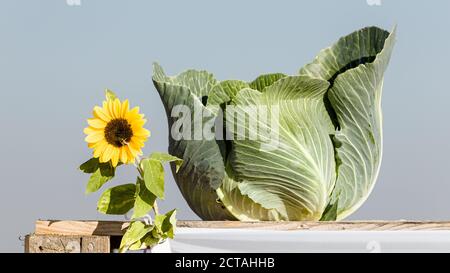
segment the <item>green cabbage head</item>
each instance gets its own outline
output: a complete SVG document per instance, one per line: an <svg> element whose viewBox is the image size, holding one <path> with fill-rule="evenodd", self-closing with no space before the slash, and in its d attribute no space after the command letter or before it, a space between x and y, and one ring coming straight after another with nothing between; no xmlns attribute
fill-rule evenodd
<svg viewBox="0 0 450 273"><path fill-rule="evenodd" d="M381 100L384 72L387 67L395 41L395 29L390 33L376 27L367 27L342 38L330 47L321 51L313 61L299 70L298 74L290 76L280 73L262 75L250 82L235 80L218 81L207 71L188 70L176 76L167 76L158 64L154 64L153 82L163 102L169 121L169 153L183 159L183 164L176 173L173 165L173 174L181 192L194 212L205 220L237 220L246 221L269 220L339 220L345 218L361 206L373 189L379 171L382 154L382 123ZM174 137L173 130L181 132L189 125L193 128L203 128L216 123L214 134L222 133L226 139L201 137L202 131L184 131L184 137ZM265 106L267 119L262 119L248 111L254 106ZM269 131L276 129L278 133L274 144L263 136L258 129ZM193 112L174 115L174 109L181 104ZM230 115L226 110L231 108L235 111L233 129L227 122ZM258 137L239 138L236 133L243 130ZM200 116L194 111L201 110Z"/></svg>

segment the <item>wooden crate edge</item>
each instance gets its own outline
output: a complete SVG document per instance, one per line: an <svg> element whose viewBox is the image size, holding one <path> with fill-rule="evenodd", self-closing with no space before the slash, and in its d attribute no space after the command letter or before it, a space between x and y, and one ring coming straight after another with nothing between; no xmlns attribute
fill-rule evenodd
<svg viewBox="0 0 450 273"><path fill-rule="evenodd" d="M178 221L177 226L183 228L222 228L263 229L284 231L297 230L334 231L350 230L367 231L379 231L388 230L393 231L408 230L412 231L417 230L425 231L440 230L450 230L450 221L411 221L407 220L393 221L378 221L350 221L328 222L293 221L289 222L262 222L216 221ZM40 235L65 235L88 236L92 235L103 236L121 236L128 225L127 221L101 221L79 220L37 220L35 227L35 234Z"/></svg>

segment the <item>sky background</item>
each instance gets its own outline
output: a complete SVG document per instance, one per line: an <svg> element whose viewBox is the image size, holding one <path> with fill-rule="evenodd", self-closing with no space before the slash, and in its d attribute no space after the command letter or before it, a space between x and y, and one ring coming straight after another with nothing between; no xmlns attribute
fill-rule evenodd
<svg viewBox="0 0 450 273"><path fill-rule="evenodd" d="M189 68L205 69L214 73L219 80L230 79L251 80L262 73L279 72L294 74L321 50L336 41L340 37L365 26L375 25L389 30L398 25L397 43L385 79L383 97L384 123L384 157L378 181L369 199L350 219L385 219L450 220L450 184L448 172L450 168L450 92L449 88L450 38L450 1L382 1L381 6L371 6L364 0L265 1L261 0L247 1L232 0L224 1L155 1L81 0L81 6L70 6L63 0L30 1L18 0L3 0L0 9L0 154L0 216L2 229L0 233L0 252L24 250L19 237L32 232L36 219L123 219L123 217L105 216L96 212L96 203L101 192L86 196L84 191L88 176L77 170L78 165L88 159L91 154L84 141L83 129L94 105L102 103L105 87L114 90L120 98L129 98L132 105L139 105L149 120L147 127L153 133L143 152L167 151L168 139L167 121L162 104L151 80L151 63L158 60L169 74L175 74ZM168 168L166 178L166 200L160 205L162 211L179 207L178 219L198 219L185 203ZM117 178L108 186L135 181L134 168L127 167L119 169Z"/></svg>

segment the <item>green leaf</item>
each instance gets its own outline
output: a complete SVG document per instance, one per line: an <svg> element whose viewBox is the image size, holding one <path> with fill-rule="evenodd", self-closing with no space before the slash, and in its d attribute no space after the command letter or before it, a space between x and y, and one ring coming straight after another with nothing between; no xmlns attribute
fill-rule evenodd
<svg viewBox="0 0 450 273"><path fill-rule="evenodd" d="M130 223L130 224L122 238L119 250L119 252L123 253L130 249L132 245L134 250L140 249L141 245L140 240L145 236L152 231L153 227L154 226L148 225L140 221L134 221ZM135 243L140 242L137 244Z"/></svg>
<svg viewBox="0 0 450 273"><path fill-rule="evenodd" d="M271 73L273 74L268 74L262 75L258 77L253 81L249 84L249 87L255 90L262 91L267 87L271 86L273 84L280 79L281 79L287 76L286 75L281 73Z"/></svg>
<svg viewBox="0 0 450 273"><path fill-rule="evenodd" d="M337 219L338 204L338 200L336 200L336 202L332 204L328 204L320 220L321 221L336 221Z"/></svg>
<svg viewBox="0 0 450 273"><path fill-rule="evenodd" d="M241 90L236 97L235 101L236 111L245 114L249 106L266 106L269 114L269 119L260 119L253 115L237 115L236 120L237 127L233 143L233 149L230 155L229 162L232 167L233 179L239 182L237 186L241 194L245 195L266 209L264 214L243 216L264 220L287 220L291 219L314 220L319 220L326 206L335 182L335 169L334 148L329 135L334 132L334 128L323 103L323 97L329 86L327 81L301 76L290 76L279 80L265 89L262 93L256 90L248 89ZM249 139L239 140L237 133L240 125L246 133L251 131L250 124L257 124L257 136L255 140ZM250 208L241 207L248 204L238 201L232 204L233 199L222 199L225 207L232 207L243 212L248 212ZM271 136L263 133L269 128L274 130L272 118L279 128L272 137L271 142L264 140Z"/></svg>
<svg viewBox="0 0 450 273"><path fill-rule="evenodd" d="M253 200L248 196L243 194L242 193L239 188L239 182L235 181L232 176L232 172L228 171L223 183L216 191L219 197L218 202L233 215L241 221L258 221L262 220L275 221L280 221L284 219L280 214L277 209L273 208L265 208L258 203ZM227 166L228 170L232 167Z"/></svg>
<svg viewBox="0 0 450 273"><path fill-rule="evenodd" d="M331 85L327 93L330 115L336 117L334 122L337 127L333 140L336 151L336 160L339 164L337 170L338 174L335 188L332 195L332 202L336 202L339 194L338 220L343 219L361 206L372 190L378 175L382 154L382 122L381 97L383 82L383 76L389 62L395 41L396 31L389 32L375 27L367 27L342 38L335 44L320 53L314 62L301 69L300 74L321 78L329 81Z"/></svg>
<svg viewBox="0 0 450 273"><path fill-rule="evenodd" d="M219 106L224 103L229 103L236 95L241 89L248 88L249 84L243 81L233 80L227 80L216 84L209 93L207 105L211 108L211 106Z"/></svg>
<svg viewBox="0 0 450 273"><path fill-rule="evenodd" d="M80 165L79 169L85 173L87 173L91 174L95 172L99 167L99 159L97 158L92 158Z"/></svg>
<svg viewBox="0 0 450 273"><path fill-rule="evenodd" d="M98 158L92 158L80 166L80 170L86 173L91 173L86 189L85 193L87 194L95 192L99 190L102 186L104 184L110 180L115 176L115 169L110 162L104 163L99 163Z"/></svg>
<svg viewBox="0 0 450 273"><path fill-rule="evenodd" d="M132 217L132 219L143 217L153 208L156 198L157 197L146 188L145 183L142 179L138 178L136 184L136 197L134 205L134 211Z"/></svg>
<svg viewBox="0 0 450 273"><path fill-rule="evenodd" d="M183 166L177 174L172 165L172 168L175 179L182 194L196 214L205 220L231 220L236 219L216 202L218 197L214 189L217 189L223 181L224 175L224 160L218 143L214 140L195 140L183 139L175 140L169 131L169 153L184 160ZM186 105L193 114L195 109L200 109L212 115L199 120L188 117L191 121L192 128L198 127L202 128L206 123L214 122L216 118L216 114L212 111L204 106L204 98L210 95L212 87L216 85L217 82L211 74L201 71L189 72L191 78L186 78L186 72L174 77L170 77L166 76L161 66L156 63L153 66L153 82L160 96L165 108L169 123L169 128L172 128L174 124L178 120L172 117L172 111L175 106L180 105ZM191 83L197 83L195 86Z"/></svg>
<svg viewBox="0 0 450 273"><path fill-rule="evenodd" d="M174 231L176 224L176 210L174 209L165 214L159 214L155 215L153 225L154 223L154 228L151 233L153 238L156 239L161 239L172 238L173 240L174 235Z"/></svg>
<svg viewBox="0 0 450 273"><path fill-rule="evenodd" d="M117 214L115 215L125 214L133 207L135 200L135 196L136 188L135 184L126 184L114 187L113 187L105 191L101 196L98 202L97 210L102 213L107 214Z"/></svg>
<svg viewBox="0 0 450 273"><path fill-rule="evenodd" d="M160 161L153 159L145 159L141 161L141 164L144 174L143 176L146 188L160 199L164 199L164 170L162 165Z"/></svg>
<svg viewBox="0 0 450 273"><path fill-rule="evenodd" d="M143 242L141 241L144 239L141 239L131 244L126 251L134 251L146 249L146 244L145 246ZM123 249L121 253L125 252ZM144 237L145 239L145 236Z"/></svg>
<svg viewBox="0 0 450 273"><path fill-rule="evenodd" d="M175 156L170 155L170 154L158 152L155 152L151 154L149 158L152 159L160 161L161 163L172 162L176 165L176 172L178 172L178 171L181 166L183 162L183 160Z"/></svg>
<svg viewBox="0 0 450 273"><path fill-rule="evenodd" d="M149 248L154 246L158 244L161 240L162 239L153 237L152 233L150 231L150 233L146 235L142 240L141 238L141 249L144 248Z"/></svg>
<svg viewBox="0 0 450 273"><path fill-rule="evenodd" d="M164 239L164 236L158 229L154 228L151 232L151 236L156 239Z"/></svg>
<svg viewBox="0 0 450 273"><path fill-rule="evenodd" d="M163 233L162 230L163 221L165 220L166 216L167 215L162 214L158 214L156 215L155 215L154 219L154 223L153 223L155 227L156 231L162 234Z"/></svg>
<svg viewBox="0 0 450 273"><path fill-rule="evenodd" d="M176 209L175 209L166 213L163 221L161 227L161 231L168 237L172 239L174 238L174 232L176 225Z"/></svg>
<svg viewBox="0 0 450 273"><path fill-rule="evenodd" d="M154 236L153 234L155 230L155 228L154 226L150 226L151 228L144 237L132 244L131 245L128 250L138 250L147 249L156 245L159 243L160 243L161 239L159 236L155 237Z"/></svg>
<svg viewBox="0 0 450 273"><path fill-rule="evenodd" d="M107 90L106 88L105 93L106 100L115 100L117 98L116 94L112 91L108 89Z"/></svg>

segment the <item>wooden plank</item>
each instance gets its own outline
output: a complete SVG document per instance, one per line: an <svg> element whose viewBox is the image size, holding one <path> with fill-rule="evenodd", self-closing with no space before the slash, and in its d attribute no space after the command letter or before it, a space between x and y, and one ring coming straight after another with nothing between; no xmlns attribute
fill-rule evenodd
<svg viewBox="0 0 450 273"><path fill-rule="evenodd" d="M107 236L119 236L123 235L124 231L128 226L128 222L118 221L67 221L47 220L45 221L41 220L37 220L35 227L35 234L45 235L46 234L71 235L75 235L86 236L90 235Z"/></svg>
<svg viewBox="0 0 450 273"><path fill-rule="evenodd" d="M450 222L446 221L358 221L324 222L293 221L289 222L250 222L228 221L178 221L177 226L187 228L230 228L280 230L280 231L299 230L317 230L330 231L353 230L365 231L382 230L395 230L400 231L411 230L450 230ZM67 221L41 220L36 222L35 233L41 235L50 234L87 236L91 235L108 236L119 236L123 235L124 229L128 226L128 222L120 221Z"/></svg>
<svg viewBox="0 0 450 273"><path fill-rule="evenodd" d="M111 249L110 244L110 237L108 236L83 236L81 239L81 252L84 253L110 253Z"/></svg>
<svg viewBox="0 0 450 273"><path fill-rule="evenodd" d="M30 253L30 243L29 245L30 240L30 236L33 236L31 235L27 235L25 236L24 245L24 252L26 253Z"/></svg>
<svg viewBox="0 0 450 273"><path fill-rule="evenodd" d="M298 230L332 231L352 230L359 231L390 230L450 230L450 222L420 221L351 221L329 222L307 221L267 222L269 221L251 222L225 221L218 222L210 221L181 221L179 225L180 227L201 228L228 228L261 229L285 231Z"/></svg>
<svg viewBox="0 0 450 273"><path fill-rule="evenodd" d="M26 237L25 250L26 253L81 253L81 236L47 235L37 235L31 234Z"/></svg>

